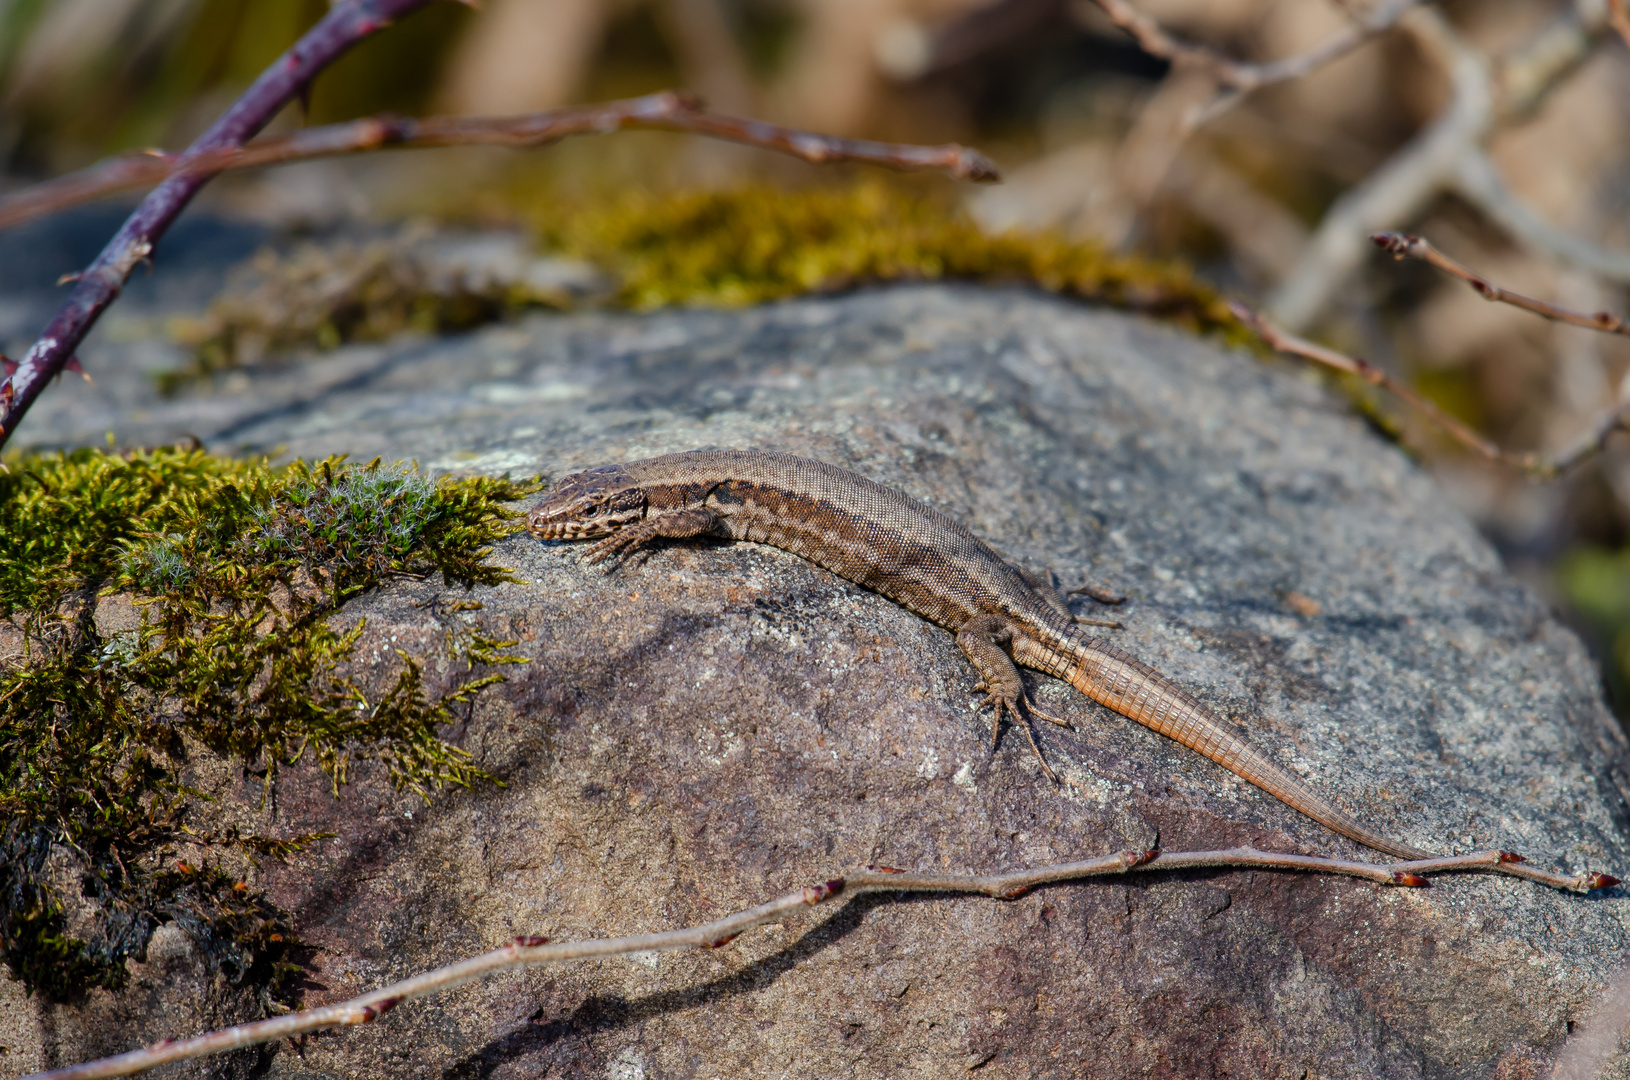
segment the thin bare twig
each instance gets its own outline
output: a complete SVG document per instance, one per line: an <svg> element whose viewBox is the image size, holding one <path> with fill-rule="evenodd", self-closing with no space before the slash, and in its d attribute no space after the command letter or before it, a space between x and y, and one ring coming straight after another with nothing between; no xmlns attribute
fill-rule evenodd
<svg viewBox="0 0 1630 1080"><path fill-rule="evenodd" d="M840 897L871 893L968 893L1012 901L1043 885L1132 872L1225 867L1328 873L1405 887L1426 887L1428 874L1479 871L1502 873L1573 891L1588 892L1618 884L1617 877L1588 872L1570 877L1529 868L1518 855L1497 850L1389 865L1236 848L1193 852L1128 851L1093 859L995 875L917 873L876 866L797 891L713 922L693 927L637 936L555 943L544 937L521 937L491 952L414 976L342 1003L242 1025L183 1040L168 1040L125 1054L37 1074L22 1080L89 1080L130 1075L161 1065L333 1028L371 1023L400 1004L508 970L541 964L663 950L719 948L752 928L782 921L800 911Z"/></svg>
<svg viewBox="0 0 1630 1080"><path fill-rule="evenodd" d="M1630 336L1630 323L1606 311L1591 314L1563 307L1505 290L1445 255L1423 238L1416 235L1392 232L1382 232L1371 236L1371 241L1398 259L1413 258L1427 263L1466 282L1487 301L1506 303L1551 320L1605 332Z"/></svg>
<svg viewBox="0 0 1630 1080"><path fill-rule="evenodd" d="M1260 313L1236 301L1230 301L1230 311L1275 350L1302 357L1335 371L1356 376L1391 393L1422 414L1462 444L1491 461L1525 468L1526 459L1522 456L1508 454L1416 392L1410 387L1364 359L1347 355L1285 331Z"/></svg>
<svg viewBox="0 0 1630 1080"><path fill-rule="evenodd" d="M1192 109L1184 124L1189 130L1214 118L1249 93L1266 86L1304 76L1349 53L1390 29L1421 0L1388 0L1358 18L1352 25L1305 52L1274 61L1253 64L1235 60L1206 47L1176 38L1125 0L1094 0L1112 22L1132 36L1143 51L1174 64L1204 68L1213 78L1222 92L1207 103Z"/></svg>
<svg viewBox="0 0 1630 1080"><path fill-rule="evenodd" d="M8 438L46 385L63 371L87 333L117 297L132 270L148 258L156 243L210 177L209 173L183 173L167 178L141 202L91 265L77 279L73 293L9 376L0 383L0 446ZM221 117L180 156L182 161L241 145L269 122L289 101L301 94L324 68L353 45L426 4L430 0L338 0L308 33L270 65Z"/></svg>
<svg viewBox="0 0 1630 1080"><path fill-rule="evenodd" d="M75 350L105 309L113 303L133 268L149 258L155 244L205 182L223 170L389 146L475 144L536 145L579 133L643 126L688 132L779 150L814 162L865 161L900 168L939 168L965 179L995 180L997 170L982 154L956 146L921 147L832 138L752 120L707 113L690 99L674 94L514 118L435 118L425 121L370 119L243 145L330 62L354 44L430 0L339 0L317 25L277 60L200 139L176 158L144 155L98 166L34 200L33 207L58 206L122 187L158 182L92 265L75 278L75 290L33 346L0 383L0 447L9 438L43 388L73 360Z"/></svg>
<svg viewBox="0 0 1630 1080"><path fill-rule="evenodd" d="M364 118L185 157L152 152L122 156L0 198L0 228L115 192L148 186L173 176L199 176L387 148L413 148L487 144L521 148L547 145L575 135L606 134L635 127L699 134L783 152L813 163L861 162L903 170L941 170L958 179L986 182L999 180L998 168L983 153L955 144L925 146L840 138L709 112L693 97L671 90L636 98L507 117Z"/></svg>
<svg viewBox="0 0 1630 1080"><path fill-rule="evenodd" d="M1258 312L1238 302L1229 301L1231 312L1275 350L1304 358L1336 371L1356 376L1393 394L1457 441L1490 462L1514 468L1536 479L1550 479L1568 470L1584 458L1601 450L1610 436L1620 430L1630 430L1630 398L1609 409L1574 442L1553 454L1506 452L1433 404L1407 385L1361 358L1353 357L1289 333Z"/></svg>

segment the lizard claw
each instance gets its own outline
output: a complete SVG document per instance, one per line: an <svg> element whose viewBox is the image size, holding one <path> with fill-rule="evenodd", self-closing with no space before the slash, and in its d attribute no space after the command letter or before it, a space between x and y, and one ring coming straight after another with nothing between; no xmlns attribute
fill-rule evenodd
<svg viewBox="0 0 1630 1080"><path fill-rule="evenodd" d="M1023 702L1027 710L1033 715L1070 730L1076 730L1075 725L1067 719L1056 717L1042 711L1035 706L1032 700L1026 697Z"/></svg>
<svg viewBox="0 0 1630 1080"><path fill-rule="evenodd" d="M611 534L594 544L588 551L585 558L588 565L594 565L613 558L619 558L641 545L644 539L636 530L627 529Z"/></svg>
<svg viewBox="0 0 1630 1080"><path fill-rule="evenodd" d="M992 708L992 726L991 751L993 756L998 746L1001 719L1006 701L992 693L987 693L983 700L979 702L977 708L982 709L988 706ZM987 689L984 683L976 684L975 689L982 691Z"/></svg>

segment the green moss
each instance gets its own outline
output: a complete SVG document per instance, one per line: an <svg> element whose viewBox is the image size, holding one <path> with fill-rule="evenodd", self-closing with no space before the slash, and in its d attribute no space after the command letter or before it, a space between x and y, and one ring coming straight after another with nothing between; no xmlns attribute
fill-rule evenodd
<svg viewBox="0 0 1630 1080"><path fill-rule="evenodd" d="M1221 296L1175 264L1109 254L1096 245L1052 234L987 236L962 212L944 209L919 194L877 183L847 188L790 192L764 187L658 196L629 195L610 203L562 213L552 208L538 213L533 221L545 245L593 260L619 276L621 302L640 311L675 304L741 306L813 291L827 291L878 282L951 279L999 283L1023 282L1080 299L1156 313L1202 331L1239 329Z"/></svg>
<svg viewBox="0 0 1630 1080"><path fill-rule="evenodd" d="M1148 312L1201 332L1222 332L1233 344L1253 340L1230 314L1221 296L1175 264L1110 254L1097 246L1056 235L987 237L966 215L902 188L876 183L847 188L790 191L755 186L732 191L629 196L576 206L527 191L509 197L516 211L533 226L541 249L581 257L609 272L618 283L613 302L640 311L672 305L747 305L804 293L907 280L955 280L1032 285L1078 299ZM254 287L225 294L206 317L177 330L196 350L190 366L167 377L164 386L172 390L201 375L254 362L271 353L384 337L410 327L430 331L466 328L539 305L559 306L564 300L515 283L490 282L479 292L440 293L429 286L435 275L416 265L403 247L377 243L366 248L302 249L286 259L260 257Z"/></svg>
<svg viewBox="0 0 1630 1080"><path fill-rule="evenodd" d="M276 975L290 939L274 911L227 872L219 858L287 857L314 839L248 835L213 825L183 778L188 752L200 748L233 758L271 781L277 769L309 757L341 785L353 761L376 758L396 784L419 792L480 777L464 753L437 736L452 708L499 679L507 647L456 622L446 645L465 671L445 695L428 694L417 663L402 653L394 676L381 685L362 686L345 672L362 628L331 625L342 604L391 575L440 573L449 584L497 583L510 575L485 561L491 543L516 527L505 504L533 489L523 484L484 478L434 483L407 467L353 466L339 459L276 468L177 448L120 455L89 450L19 459L0 478L0 550L0 631L7 634L0 678L0 944L11 970L31 988L62 998L96 985L116 986L157 925L175 920L191 933L212 965L235 979ZM132 629L99 630L96 609L113 594L133 597L141 615Z"/></svg>

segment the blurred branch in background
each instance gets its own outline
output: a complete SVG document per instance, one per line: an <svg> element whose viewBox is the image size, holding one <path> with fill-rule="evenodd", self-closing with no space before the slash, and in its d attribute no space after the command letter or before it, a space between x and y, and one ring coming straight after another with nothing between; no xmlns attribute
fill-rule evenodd
<svg viewBox="0 0 1630 1080"><path fill-rule="evenodd" d="M1268 63L1247 63L1234 60L1208 48L1180 40L1167 33L1160 25L1124 0L1094 0L1116 25L1130 34L1146 52L1177 65L1197 69L1213 79L1218 92L1208 102L1187 112L1182 127L1190 130L1221 114L1251 91L1304 76L1344 56L1389 30L1421 0L1386 0L1367 13L1358 14L1352 26L1303 53Z"/></svg>
<svg viewBox="0 0 1630 1080"><path fill-rule="evenodd" d="M1624 0L1607 0L1609 12L1609 20L1612 26L1625 42L1626 46L1630 48L1630 5Z"/></svg>
<svg viewBox="0 0 1630 1080"><path fill-rule="evenodd" d="M786 153L812 163L859 162L902 170L936 170L965 181L993 182L1000 178L994 163L977 151L954 144L933 147L838 138L710 112L689 95L664 92L630 100L566 108L510 117L367 118L191 155L174 155L152 152L115 158L70 175L0 197L0 229L113 193L147 187L173 176L206 177L225 172L377 150L478 145L538 148L571 136L642 128L698 134Z"/></svg>

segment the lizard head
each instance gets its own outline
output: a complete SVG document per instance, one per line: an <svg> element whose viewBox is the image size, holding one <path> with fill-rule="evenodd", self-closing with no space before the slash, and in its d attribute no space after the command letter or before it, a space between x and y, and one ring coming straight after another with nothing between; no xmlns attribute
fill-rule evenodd
<svg viewBox="0 0 1630 1080"><path fill-rule="evenodd" d="M539 539L578 539L607 535L644 516L648 498L635 480L619 465L606 465L565 477L543 501L530 511L527 517L527 529Z"/></svg>

